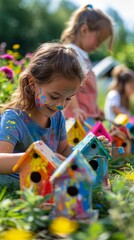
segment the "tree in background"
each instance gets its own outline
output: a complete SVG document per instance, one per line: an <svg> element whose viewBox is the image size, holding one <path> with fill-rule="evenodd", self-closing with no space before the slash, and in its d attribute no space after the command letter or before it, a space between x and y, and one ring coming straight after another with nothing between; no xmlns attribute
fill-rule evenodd
<svg viewBox="0 0 134 240"><path fill-rule="evenodd" d="M0 0L0 42L7 42L7 48L11 49L13 44L18 43L21 45L20 51L23 56L26 52L31 52L41 43L54 40L59 40L61 33L65 27L65 22L69 19L71 12L75 10L78 7L70 0L60 0L58 6L55 6L55 0L11 0L13 1L5 0ZM131 68L134 69L134 33L130 29L126 28L122 19L116 10L109 8L107 11L108 15L110 15L115 23L116 36L116 40L114 44L113 52L113 56L118 60L124 63ZM93 61L98 61L102 59L111 53L106 51L105 44L100 49L90 56Z"/></svg>
<svg viewBox="0 0 134 240"><path fill-rule="evenodd" d="M61 2L56 10L52 9L54 1L50 0L43 0L45 1L37 0L11 0L13 1L5 0L1 0L0 3L0 42L6 42L8 47L11 48L13 44L18 43L21 45L21 50L23 54L30 51L33 51L40 43L53 40L58 39L64 27L64 22L68 19L71 12L75 9L75 5L70 2L66 1Z"/></svg>

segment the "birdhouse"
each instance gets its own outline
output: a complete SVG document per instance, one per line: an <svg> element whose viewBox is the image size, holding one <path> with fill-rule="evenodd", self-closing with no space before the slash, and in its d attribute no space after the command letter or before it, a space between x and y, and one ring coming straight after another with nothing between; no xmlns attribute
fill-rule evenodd
<svg viewBox="0 0 134 240"><path fill-rule="evenodd" d="M124 153L121 154L124 156L125 156L131 153L132 145L131 135L129 131L130 130L126 128L128 127L121 125L123 126L114 126L110 131L110 133L113 139L112 146L112 158L115 159L120 156L120 152L119 151L120 147L123 147L124 149Z"/></svg>
<svg viewBox="0 0 134 240"><path fill-rule="evenodd" d="M50 180L53 184L54 188L54 195L55 205L54 205L51 213L51 217L60 216L64 216L71 219L80 221L84 220L85 221L94 221L98 216L98 211L92 209L92 187L94 180L95 182L96 174L91 167L84 158L82 154L76 149L60 166L54 173L51 177Z"/></svg>
<svg viewBox="0 0 134 240"><path fill-rule="evenodd" d="M132 124L134 125L134 116L131 116L129 119Z"/></svg>
<svg viewBox="0 0 134 240"><path fill-rule="evenodd" d="M126 125L129 121L129 117L125 114L121 113L117 115L114 120L115 123L121 125Z"/></svg>
<svg viewBox="0 0 134 240"><path fill-rule="evenodd" d="M92 132L89 132L86 136L78 145L73 148L76 149L77 149L83 154L87 161L92 167L96 173L97 177L95 182L94 187L101 185L102 185L106 188L110 187L109 186L108 179L108 159L111 159L111 157L108 152L104 147L103 145L98 139Z"/></svg>
<svg viewBox="0 0 134 240"><path fill-rule="evenodd" d="M101 121L100 121L96 122L96 123L91 130L92 133L96 136L104 135L110 142L112 142L112 138L104 126Z"/></svg>
<svg viewBox="0 0 134 240"><path fill-rule="evenodd" d="M80 142L86 135L86 132L83 127L79 120L75 120L74 118L70 118L66 120L66 124L67 136L68 141L70 145L74 146Z"/></svg>
<svg viewBox="0 0 134 240"><path fill-rule="evenodd" d="M131 153L134 154L134 123L132 122L128 122L126 125L126 127L129 131L131 135L131 142L132 144L131 147L132 145L131 149Z"/></svg>
<svg viewBox="0 0 134 240"><path fill-rule="evenodd" d="M23 156L19 159L17 163L13 168L13 172L19 171L20 179L20 187L22 191L24 187L25 188L28 188L32 186L33 190L36 195L44 195L49 194L53 192L53 190L52 186L49 181L50 177L53 173L58 167L61 163L59 159L47 145L42 141L37 141L33 143L32 143ZM50 202L53 202L52 198Z"/></svg>

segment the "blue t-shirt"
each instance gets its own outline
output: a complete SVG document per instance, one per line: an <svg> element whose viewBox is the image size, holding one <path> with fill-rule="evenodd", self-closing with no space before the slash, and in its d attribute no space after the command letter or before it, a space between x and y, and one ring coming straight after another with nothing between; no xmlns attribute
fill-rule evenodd
<svg viewBox="0 0 134 240"><path fill-rule="evenodd" d="M14 146L14 152L16 153L25 152L32 143L36 141L41 140L53 151L56 152L60 141L65 140L66 136L65 119L62 112L58 111L54 116L50 118L50 127L48 128L43 128L40 126L24 111L9 109L3 112L0 116L0 141L7 141L13 144Z"/></svg>

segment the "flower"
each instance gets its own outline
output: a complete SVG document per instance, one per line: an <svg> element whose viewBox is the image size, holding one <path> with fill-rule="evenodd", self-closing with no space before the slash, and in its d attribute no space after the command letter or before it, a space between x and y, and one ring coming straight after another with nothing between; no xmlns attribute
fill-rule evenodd
<svg viewBox="0 0 134 240"><path fill-rule="evenodd" d="M0 68L0 71L4 73L5 73L5 74L8 79L12 79L14 74L13 70L10 68L6 66L4 66Z"/></svg>
<svg viewBox="0 0 134 240"><path fill-rule="evenodd" d="M27 59L31 59L31 58L33 54L29 52L27 54L26 52L25 58Z"/></svg>
<svg viewBox="0 0 134 240"><path fill-rule="evenodd" d="M20 47L20 45L19 44L15 44L11 47L14 49L19 49Z"/></svg>
<svg viewBox="0 0 134 240"><path fill-rule="evenodd" d="M50 232L54 234L61 235L67 235L72 233L78 229L78 223L65 217L58 217L54 219L49 227Z"/></svg>
<svg viewBox="0 0 134 240"><path fill-rule="evenodd" d="M134 172L132 171L127 173L123 176L127 179L125 180L134 181Z"/></svg>
<svg viewBox="0 0 134 240"><path fill-rule="evenodd" d="M8 54L3 54L1 57L1 59L14 60L14 57L12 55Z"/></svg>
<svg viewBox="0 0 134 240"><path fill-rule="evenodd" d="M30 232L24 230L14 229L10 229L0 234L0 239L3 240L19 240L17 239L22 240L32 240L32 235L34 235Z"/></svg>

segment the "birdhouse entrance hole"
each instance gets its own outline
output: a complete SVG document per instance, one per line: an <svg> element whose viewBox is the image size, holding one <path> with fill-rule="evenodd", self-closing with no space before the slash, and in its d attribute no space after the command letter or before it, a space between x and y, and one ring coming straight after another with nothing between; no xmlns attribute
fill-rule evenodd
<svg viewBox="0 0 134 240"><path fill-rule="evenodd" d="M38 158L39 156L35 151L33 154L33 158Z"/></svg>
<svg viewBox="0 0 134 240"><path fill-rule="evenodd" d="M76 144L79 143L80 140L78 138L74 138L73 142Z"/></svg>
<svg viewBox="0 0 134 240"><path fill-rule="evenodd" d="M98 162L96 160L92 160L90 161L89 162L89 163L94 170L95 172L97 170L98 166Z"/></svg>
<svg viewBox="0 0 134 240"><path fill-rule="evenodd" d="M32 182L37 183L41 181L41 174L38 172L32 172L30 177L31 177Z"/></svg>
<svg viewBox="0 0 134 240"><path fill-rule="evenodd" d="M78 194L78 189L74 186L70 186L67 188L67 192L70 196L74 197L72 196L77 196Z"/></svg>
<svg viewBox="0 0 134 240"><path fill-rule="evenodd" d="M122 144L122 147L126 147L127 145L126 141L125 143L124 141Z"/></svg>
<svg viewBox="0 0 134 240"><path fill-rule="evenodd" d="M74 171L78 169L78 166L75 164L73 164L71 168L72 168L73 172Z"/></svg>
<svg viewBox="0 0 134 240"><path fill-rule="evenodd" d="M95 143L92 143L91 146L91 148L95 149L97 146Z"/></svg>

